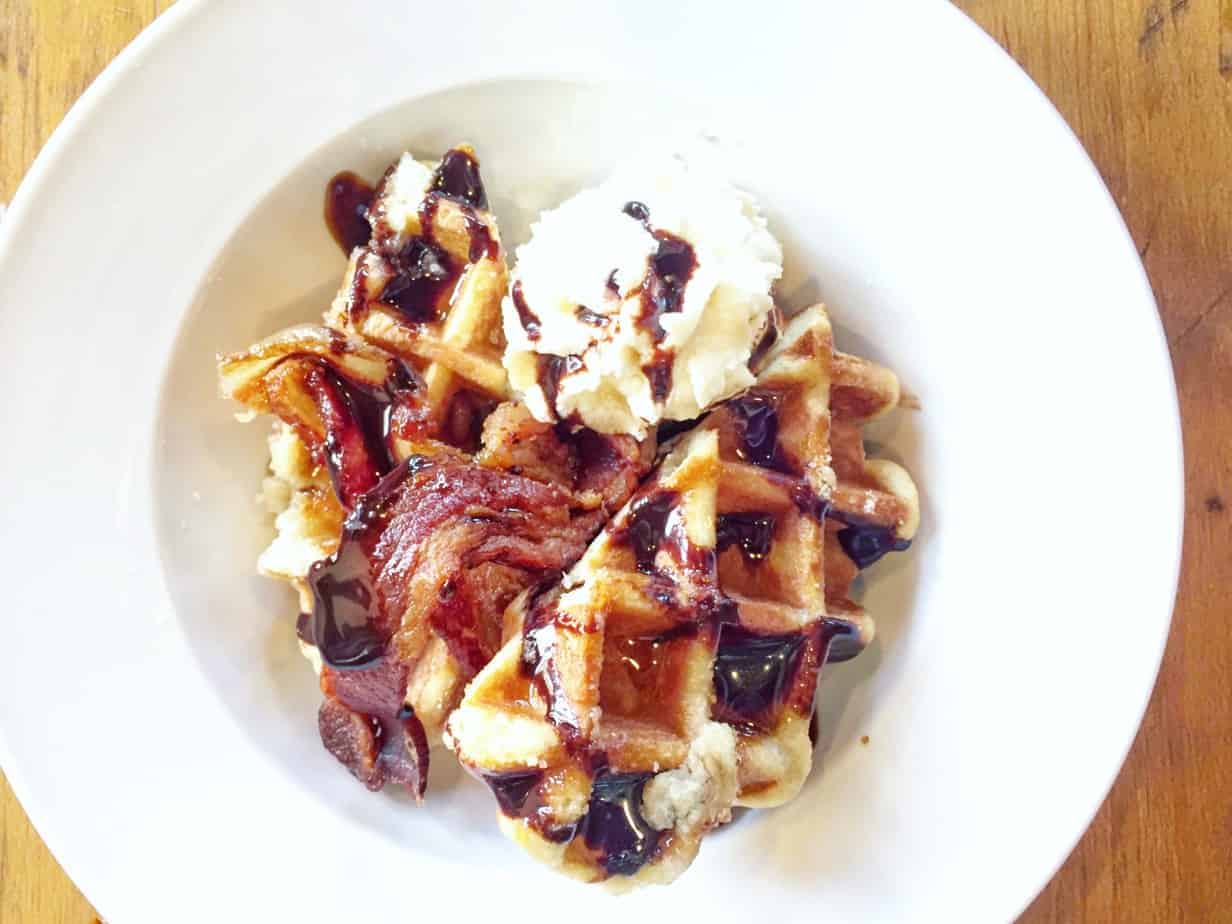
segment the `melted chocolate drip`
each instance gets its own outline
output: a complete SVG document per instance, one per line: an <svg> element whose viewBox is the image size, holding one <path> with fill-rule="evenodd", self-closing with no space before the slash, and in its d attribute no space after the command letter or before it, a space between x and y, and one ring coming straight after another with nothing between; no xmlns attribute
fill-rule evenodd
<svg viewBox="0 0 1232 924"><path fill-rule="evenodd" d="M578 356L572 355L563 357L552 355L542 354L537 357L537 378L544 393L550 412L555 413L555 407L561 378L582 368L584 363Z"/></svg>
<svg viewBox="0 0 1232 924"><path fill-rule="evenodd" d="M314 566L308 575L314 598L313 636L326 663L338 670L362 667L374 662L385 652L387 639L372 624L379 606L367 557L358 544L350 543L329 559Z"/></svg>
<svg viewBox="0 0 1232 924"><path fill-rule="evenodd" d="M394 308L412 323L428 323L438 320L442 296L455 285L460 271L448 253L428 238L429 230L425 224L425 235L411 238L399 252L388 257L394 276L386 283L379 296L379 301Z"/></svg>
<svg viewBox="0 0 1232 924"><path fill-rule="evenodd" d="M502 812L509 817L522 817L528 800L532 793L543 782L544 774L543 770L531 770L488 773L482 773L482 778L491 790Z"/></svg>
<svg viewBox="0 0 1232 924"><path fill-rule="evenodd" d="M758 563L768 555L772 544L776 523L774 515L759 513L735 513L719 515L717 525L716 551L721 552L734 545L738 545L746 560Z"/></svg>
<svg viewBox="0 0 1232 924"><path fill-rule="evenodd" d="M334 176L327 185L324 208L324 217L328 230L345 254L349 255L354 248L367 244L372 233L368 218L368 210L374 195L374 189L353 172L343 171Z"/></svg>
<svg viewBox="0 0 1232 924"><path fill-rule="evenodd" d="M372 256L383 262L387 280L376 300L397 311L410 323L430 323L438 320L465 267L461 260L450 255L437 241L434 231L437 210L443 198L455 201L462 212L469 238L468 265L484 258L497 259L501 248L489 225L473 211L486 208L487 202L477 163L469 152L455 148L444 155L419 208L420 233L407 239L385 226L370 245ZM367 267L361 262L351 297L351 312L357 315L367 307ZM327 201L327 222L331 212Z"/></svg>
<svg viewBox="0 0 1232 924"><path fill-rule="evenodd" d="M722 625L713 671L716 696L715 711L717 717L733 724L755 728L768 728L768 719L778 705L782 703L798 667L805 640L801 634L778 635L758 635L738 625Z"/></svg>
<svg viewBox="0 0 1232 924"><path fill-rule="evenodd" d="M682 238L665 231L659 230L651 232L659 244L656 254L651 258L650 267L642 289L642 312L640 323L650 331L656 344L664 339L666 332L661 323L661 319L664 314L679 312L682 307L685 287L697 265L696 257L692 246Z"/></svg>
<svg viewBox="0 0 1232 924"><path fill-rule="evenodd" d="M568 697L560 695L560 680L553 657L558 631L573 631L567 627L557 625L557 603L560 593L556 575L536 588L523 627L521 669L547 704L547 717L568 749L582 744L580 719L573 709Z"/></svg>
<svg viewBox="0 0 1232 924"><path fill-rule="evenodd" d="M454 148L445 154L433 177L430 190L449 198L463 202L475 208L486 209L488 204L485 189L480 176L478 161L467 151Z"/></svg>
<svg viewBox="0 0 1232 924"><path fill-rule="evenodd" d="M594 780L587 814L580 823L579 831L588 847L597 852L599 862L610 875L632 875L654 857L663 834L648 824L641 812L643 790L651 774L621 774L601 771Z"/></svg>
<svg viewBox="0 0 1232 924"><path fill-rule="evenodd" d="M540 321L538 317L530 308L525 300L520 279L513 284L511 296L521 324L526 333L528 340L537 341L540 337Z"/></svg>
<svg viewBox="0 0 1232 924"><path fill-rule="evenodd" d="M629 543L633 550L638 570L647 573L654 573L656 555L667 535L668 525L672 513L679 506L679 496L673 492L664 492L645 499L632 509L626 526L615 538Z"/></svg>
<svg viewBox="0 0 1232 924"><path fill-rule="evenodd" d="M669 351L655 350L655 360L643 367L643 371L649 381L653 399L657 402L664 402L672 390L672 355Z"/></svg>
<svg viewBox="0 0 1232 924"><path fill-rule="evenodd" d="M650 260L646 276L641 285L641 298L642 308L638 323L650 333L655 344L661 343L667 334L661 323L663 315L681 311L685 288L697 266L696 254L691 244L684 239L667 231L654 229L650 223L650 213L646 204L631 200L623 208L624 213L642 224L658 243L657 250ZM652 362L642 368L650 383L652 396L656 402L663 402L671 392L674 352L657 347ZM615 290L614 270L608 281L608 288Z"/></svg>
<svg viewBox="0 0 1232 924"><path fill-rule="evenodd" d="M845 525L838 531L837 538L845 553L860 570L867 568L892 551L904 551L910 547L911 540L897 538L892 528L867 522L831 507L827 514Z"/></svg>
<svg viewBox="0 0 1232 924"><path fill-rule="evenodd" d="M468 261L474 263L485 257L489 259L496 259L500 251L498 242L492 235L488 225L478 218L468 212L465 216L469 239Z"/></svg>
<svg viewBox="0 0 1232 924"><path fill-rule="evenodd" d="M778 441L778 412L774 399L756 391L750 391L730 401L738 442L737 453L742 460L757 466L795 474L797 467L791 464Z"/></svg>
<svg viewBox="0 0 1232 924"><path fill-rule="evenodd" d="M325 663L339 671L370 666L384 654L391 632L374 583L369 551L383 530L391 502L398 488L408 475L432 464L425 457L413 456L394 469L369 492L363 495L345 521L341 541L335 554L313 565L307 577L315 601L310 632Z"/></svg>
<svg viewBox="0 0 1232 924"><path fill-rule="evenodd" d="M556 573L533 589L527 605L527 614L523 621L523 640L521 666L524 673L533 676L537 670L550 645L540 643L540 632L549 628L556 615L555 601L559 594L553 592L560 575Z"/></svg>
<svg viewBox="0 0 1232 924"><path fill-rule="evenodd" d="M325 450L326 460L337 495L344 508L351 509L361 494L374 487L377 481L395 466L390 438L394 408L401 396L417 389L417 382L413 372L403 364L396 362L383 386L375 387L355 382L342 376L322 362L308 377L307 382L315 398L326 429Z"/></svg>
<svg viewBox="0 0 1232 924"><path fill-rule="evenodd" d="M693 419L680 421L671 420L665 421L658 426L656 435L657 443L661 446L669 440L696 427L702 418L698 417Z"/></svg>

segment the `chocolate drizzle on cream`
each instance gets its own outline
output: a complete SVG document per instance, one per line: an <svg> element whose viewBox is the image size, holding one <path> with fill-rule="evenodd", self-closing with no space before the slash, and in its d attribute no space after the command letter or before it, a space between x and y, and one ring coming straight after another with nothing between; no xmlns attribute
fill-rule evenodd
<svg viewBox="0 0 1232 924"><path fill-rule="evenodd" d="M559 356L547 354L542 354L537 357L537 377L544 394L549 410L552 414L556 415L556 403L561 379L583 367L583 362L577 355Z"/></svg>
<svg viewBox="0 0 1232 924"><path fill-rule="evenodd" d="M511 295L512 301L528 340L537 341L541 335L541 327L539 318L528 306L523 293L521 280L516 280L513 285Z"/></svg>
<svg viewBox="0 0 1232 924"><path fill-rule="evenodd" d="M642 224L657 242L656 252L650 257L646 275L640 286L641 311L637 321L650 335L655 346L653 359L642 368L650 383L652 396L656 402L664 402L671 391L674 351L660 346L667 335L661 321L664 315L682 311L685 289L697 266L696 252L688 241L670 232L651 226L649 207L638 201L630 201L622 208L625 214ZM609 277L609 288L614 282L614 277Z"/></svg>

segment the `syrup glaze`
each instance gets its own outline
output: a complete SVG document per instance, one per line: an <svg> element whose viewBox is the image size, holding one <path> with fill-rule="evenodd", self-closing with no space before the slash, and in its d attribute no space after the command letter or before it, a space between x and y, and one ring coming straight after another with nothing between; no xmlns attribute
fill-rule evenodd
<svg viewBox="0 0 1232 924"><path fill-rule="evenodd" d="M679 507L680 497L675 492L663 491L645 498L632 508L625 526L613 535L613 541L630 544L638 570L648 574L655 573L655 561L658 551L668 537L673 512Z"/></svg>
<svg viewBox="0 0 1232 924"><path fill-rule="evenodd" d="M537 341L541 335L541 327L539 318L530 308L526 302L522 288L522 284L520 279L513 284L511 295L512 302L517 312L521 324L529 341Z"/></svg>
<svg viewBox="0 0 1232 924"><path fill-rule="evenodd" d="M737 453L741 459L752 464L790 474L799 474L799 466L790 458L778 440L778 410L773 396L753 390L731 400L730 404L738 440ZM820 519L833 518L844 524L837 537L841 547L850 559L862 570L870 566L892 551L905 551L912 541L898 538L893 528L869 522L855 515L840 511L818 496L802 482L792 495L800 511Z"/></svg>
<svg viewBox="0 0 1232 924"><path fill-rule="evenodd" d="M844 524L837 534L837 538L844 551L856 566L862 570L870 566L892 551L904 551L910 547L911 540L898 538L891 527L871 523L851 514L830 507L827 515Z"/></svg>
<svg viewBox="0 0 1232 924"><path fill-rule="evenodd" d="M372 488L395 465L390 438L395 409L400 403L412 401L419 384L413 371L400 362L392 363L385 382L380 387L362 384L346 378L325 362L316 362L305 378L305 385L313 396L325 428L324 455L336 493L345 510L352 509L360 495Z"/></svg>
<svg viewBox="0 0 1232 924"><path fill-rule="evenodd" d="M371 236L371 227L368 220L368 210L374 195L374 189L356 174L349 171L343 171L334 176L327 185L324 208L324 220L331 235L345 254L349 255L354 248L367 244Z"/></svg>
<svg viewBox="0 0 1232 924"><path fill-rule="evenodd" d="M764 731L772 728L779 710L790 699L800 671L808 660L813 670L826 660L835 641L855 637L855 627L843 620L827 618L810 631L775 635L756 633L738 624L721 624L714 668L715 701L713 717L748 731ZM816 650L805 658L810 646ZM812 702L800 705L812 708Z"/></svg>
<svg viewBox="0 0 1232 924"><path fill-rule="evenodd" d="M650 383L653 399L658 402L665 400L671 390L674 352L659 346L667 334L661 322L663 315L682 311L685 287L698 266L695 250L687 240L665 230L656 229L651 225L649 208L642 202L630 201L622 208L625 214L642 224L657 242L657 249L648 262L647 273L640 286L641 310L637 321L650 335L656 347L652 361L642 368ZM608 280L608 289L618 292L613 273Z"/></svg>
<svg viewBox="0 0 1232 924"><path fill-rule="evenodd" d="M537 379L544 394L548 409L552 415L557 415L556 402L559 391L560 381L564 376L574 373L583 367L583 361L577 355L561 356L540 353L536 358L537 364Z"/></svg>
<svg viewBox="0 0 1232 924"><path fill-rule="evenodd" d="M632 875L654 857L663 834L648 824L641 812L643 791L651 773L615 773L600 769L594 779L587 813L579 824L578 831L589 848L596 852L598 862L611 875Z"/></svg>
<svg viewBox="0 0 1232 924"><path fill-rule="evenodd" d="M344 522L342 537L337 551L331 556L313 565L307 578L314 600L311 634L325 664L337 670L361 669L370 666L384 654L393 631L376 591L370 556L388 520L389 509L402 482L411 474L431 466L430 461L421 456L412 456L391 471L371 490L361 496Z"/></svg>
<svg viewBox="0 0 1232 924"><path fill-rule="evenodd" d="M371 241L365 235L362 242L369 244L370 257L359 261L351 296L352 314L364 311L367 304L368 259L377 259L386 280L375 300L399 313L409 324L431 323L439 320L448 306L449 300L467 266L485 257L496 259L501 249L487 222L477 216L476 209L487 209L487 199L476 159L469 151L455 148L445 153L433 176L419 208L420 234L404 237L397 229L381 228ZM348 217L362 208L364 223L374 198L381 195L368 190L366 201L362 201L363 191L343 178L354 174L338 174L327 189L327 220L332 232L348 223L349 233L334 233L339 242L358 240L363 229ZM469 237L467 263L453 257L437 241L434 226L441 201L448 199L460 207Z"/></svg>
<svg viewBox="0 0 1232 924"><path fill-rule="evenodd" d="M718 516L716 536L716 552L720 553L734 545L739 547L745 559L752 563L760 562L768 555L772 544L776 523L774 516L767 513L732 513Z"/></svg>
<svg viewBox="0 0 1232 924"><path fill-rule="evenodd" d="M774 396L755 390L751 390L731 400L732 417L738 441L737 454L742 460L754 465L794 475L800 474L799 466L787 456L778 439L779 425L777 404Z"/></svg>

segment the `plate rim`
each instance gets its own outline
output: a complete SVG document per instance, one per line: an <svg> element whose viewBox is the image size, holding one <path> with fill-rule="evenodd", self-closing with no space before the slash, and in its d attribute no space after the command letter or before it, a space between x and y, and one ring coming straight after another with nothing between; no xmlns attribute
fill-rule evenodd
<svg viewBox="0 0 1232 924"><path fill-rule="evenodd" d="M1172 553L1167 570L1171 604L1153 642L1153 671L1134 708L1135 722L1097 801L1082 821L1059 860L1016 910L1020 915L1052 881L1071 856L1106 801L1142 731L1142 723L1155 690L1174 619L1184 547L1185 507L1184 435L1174 363L1151 282L1140 258L1133 260L1138 284L1152 310L1157 350L1162 351L1169 390L1166 406L1170 432L1166 441L1175 448L1172 483L1167 488L1174 500L1174 538L1170 544ZM0 224L0 266L5 265L19 231L54 171L85 124L105 102L113 87L173 32L184 28L211 0L181 0L147 25L98 75L71 107L46 141L19 184ZM1137 252L1122 212L1083 143L1046 94L1009 53L964 12L946 0L930 0L941 16L951 16L955 26L991 49L1016 75L1047 113L1054 128L1059 128L1095 187L1100 190L1105 209L1112 218L1124 243ZM82 893L76 863L67 860L71 838L66 830L48 831L44 822L48 818L9 745L7 730L0 724L0 765L30 822L59 865Z"/></svg>

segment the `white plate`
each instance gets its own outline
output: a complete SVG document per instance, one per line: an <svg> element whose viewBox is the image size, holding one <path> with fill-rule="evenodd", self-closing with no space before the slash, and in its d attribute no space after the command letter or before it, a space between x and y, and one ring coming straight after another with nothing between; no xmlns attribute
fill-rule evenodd
<svg viewBox="0 0 1232 924"><path fill-rule="evenodd" d="M941 1L721 4L630 0L617 4L231 2L183 2L125 52L74 108L23 184L0 238L0 339L2 343L5 606L0 702L4 768L44 838L100 911L114 922L412 920L457 912L511 923L574 913L588 920L1007 920L1027 903L1069 852L1111 784L1144 710L1167 632L1178 564L1182 486L1178 418L1168 357L1145 274L1111 200L1073 136L1026 77L966 19ZM866 599L881 628L877 646L823 681L828 747L802 797L787 809L747 816L711 840L679 883L621 900L549 876L496 834L488 795L438 761L426 808L363 791L317 743L313 679L294 651L291 599L251 567L269 528L251 502L262 471L262 427L239 427L215 395L212 355L321 310L343 266L319 219L325 178L345 166L373 176L405 146L429 154L463 138L476 144L508 239L525 234L526 206L548 204L641 146L703 128L727 144L788 248L788 304L826 297L845 347L893 364L924 405L881 436L916 473L926 505L916 550L876 569Z"/></svg>

